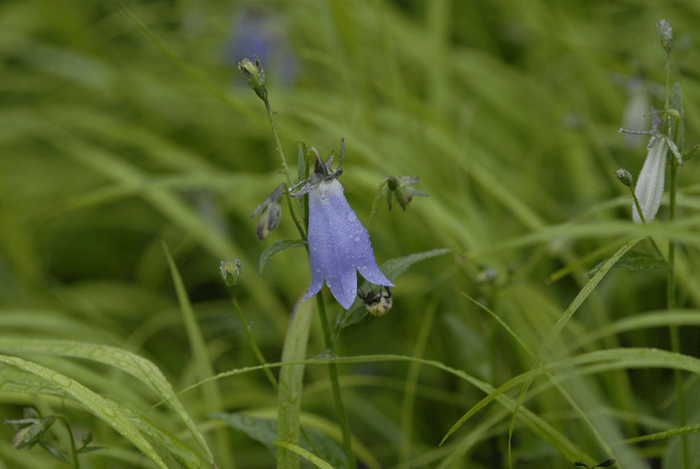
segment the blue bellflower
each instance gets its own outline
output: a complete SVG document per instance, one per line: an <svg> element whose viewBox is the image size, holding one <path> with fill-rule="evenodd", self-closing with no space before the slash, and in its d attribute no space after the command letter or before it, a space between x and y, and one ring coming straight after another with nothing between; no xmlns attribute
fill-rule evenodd
<svg viewBox="0 0 700 469"><path fill-rule="evenodd" d="M336 300L347 310L353 303L357 294L357 271L372 284L394 287L394 285L381 271L376 262L367 231L361 223L345 198L343 188L337 179L342 172L341 165L344 152L341 151L340 163L335 171L330 170L333 159L332 154L326 164L317 158L314 173L293 196L297 197L309 193L309 214L308 241L311 272L311 281L309 289L303 299L308 299L320 291L325 281Z"/></svg>

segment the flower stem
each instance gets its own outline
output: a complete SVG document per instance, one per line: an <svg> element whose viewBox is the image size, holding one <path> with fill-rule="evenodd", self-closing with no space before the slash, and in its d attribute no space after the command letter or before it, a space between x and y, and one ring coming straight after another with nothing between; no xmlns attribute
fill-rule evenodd
<svg viewBox="0 0 700 469"><path fill-rule="evenodd" d="M266 361L258 347L243 314L235 297L232 296L232 301L234 308L238 314L251 346L256 357L261 365L266 365ZM278 384L271 371L268 367L263 369L275 392L278 390Z"/></svg>
<svg viewBox="0 0 700 469"><path fill-rule="evenodd" d="M352 449L352 442L350 430L341 393L338 376L337 364L331 361L328 365L329 371L338 419L343 435L343 441L349 468L354 469L357 467ZM333 345L329 323L322 294L319 292L316 296L325 342L326 348L333 353Z"/></svg>
<svg viewBox="0 0 700 469"><path fill-rule="evenodd" d="M676 298L675 265L675 241L670 238L668 252L667 306L668 310L675 309L677 305ZM676 212L677 175L678 163L675 158L671 158L670 163L669 192L670 196L669 205L669 222L675 220ZM683 391L683 379L681 370L674 367L674 377L678 403L679 424L680 428L686 426L686 418L685 399ZM679 327L676 325L670 325L670 336L671 348L674 353L681 354L680 344ZM682 447L683 465L684 469L690 468L689 450L687 434L682 435ZM678 142L680 122L680 116L677 116L674 128L674 141L678 147L680 142Z"/></svg>
<svg viewBox="0 0 700 469"><path fill-rule="evenodd" d="M71 454L73 462L73 469L81 469L81 465L79 459L78 451L75 443L75 439L73 433L71 429L70 422L67 417L61 414L57 414L56 418L63 423L67 430L71 447Z"/></svg>
<svg viewBox="0 0 700 469"><path fill-rule="evenodd" d="M637 197L635 191L634 186L629 186L632 196L635 205L640 217L642 224L646 225L647 224ZM650 237L648 238L654 249L661 258L665 258L664 257L655 241Z"/></svg>
<svg viewBox="0 0 700 469"><path fill-rule="evenodd" d="M267 114L275 141L276 149L278 150L283 168L287 179L287 189L285 192L290 212L297 228L303 238L306 239L305 233L294 209L289 191L289 188L294 187L291 174L289 170L278 134L277 128L274 122L273 115L269 102L266 98L264 101Z"/></svg>

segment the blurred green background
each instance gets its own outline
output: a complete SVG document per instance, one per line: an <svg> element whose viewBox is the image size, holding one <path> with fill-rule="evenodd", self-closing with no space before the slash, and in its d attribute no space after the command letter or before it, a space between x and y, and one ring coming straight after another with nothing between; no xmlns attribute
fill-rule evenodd
<svg viewBox="0 0 700 469"><path fill-rule="evenodd" d="M269 98L289 166L296 167L297 141L337 156L342 136L346 146L342 183L351 206L366 225L381 180L387 176L419 176L416 188L430 197L414 199L406 212L380 204L369 230L378 262L436 248L451 248L452 254L418 263L395 281L393 312L369 324L344 329L337 344L338 354L396 354L421 356L464 371L495 386L531 368L533 361L494 320L465 297L464 292L495 311L534 352L586 280L580 276L612 253L632 233L629 193L613 172L623 166L636 177L645 159L647 138L618 134L618 127L649 129L651 105L663 109L666 57L656 34L656 21L667 18L675 31L671 78L680 82L684 95L686 143L698 142L700 2L692 1L506 1L390 0L241 2L235 1L126 1L125 6L163 42L154 42L112 1L3 0L0 7L0 331L8 336L70 339L118 346L147 357L158 365L177 391L199 380L161 242L173 252L218 373L256 364L217 269L221 260L241 258L244 271L238 300L268 361L278 361L291 310L309 286L308 258L302 249L277 254L259 274L259 254L276 239L298 237L288 212L267 241L258 241L250 214L284 178L264 107L236 70L237 61L256 52L266 69ZM431 368L416 370L417 396L408 413L403 409L409 364L383 362L341 367L352 429L383 467L507 467L505 452L509 412L462 453L455 445L439 452L436 447L451 425L485 394L452 376ZM667 371L639 370L611 386L612 378L588 376L581 401L605 410L610 437L632 437L673 425L672 382ZM665 273L618 271L610 272L565 331L564 343L612 321L665 306ZM679 170L680 216L691 222L674 230L688 241L679 252L679 307L694 308L699 302L697 218L700 169L693 159ZM261 372L220 380L225 411L275 409L275 396ZM564 399L554 391L538 395L528 406L593 456L606 457L571 415ZM111 450L90 455L92 467L152 467L144 460L115 463L117 449L131 446L89 414L72 409L71 418ZM572 463L527 429L518 426L513 448L517 467L572 467ZM335 420L325 366L308 366L303 411ZM66 467L35 450L18 452L9 446L13 428L1 426L0 467ZM274 460L263 447L231 429L229 450L238 468L270 467ZM91 366L91 389L118 401L139 387L104 367ZM635 331L591 347L669 347L667 328ZM666 439L646 449L625 445L618 460L670 464ZM16 419L37 396L3 391L0 376L0 416ZM203 396L196 389L181 397L196 420L208 418ZM697 328L682 328L683 352L698 356ZM313 324L308 357L325 350L319 324ZM561 280L547 285L549 275L595 251ZM175 433L181 428L164 410L151 418ZM479 282L489 268L496 274L495 282ZM700 412L700 400L690 400L689 415ZM504 411L493 404L481 418ZM85 363L72 374L86 380ZM330 299L331 319L341 309ZM629 415L658 419L644 424ZM668 219L667 204L656 218ZM462 428L453 444L470 433Z"/></svg>

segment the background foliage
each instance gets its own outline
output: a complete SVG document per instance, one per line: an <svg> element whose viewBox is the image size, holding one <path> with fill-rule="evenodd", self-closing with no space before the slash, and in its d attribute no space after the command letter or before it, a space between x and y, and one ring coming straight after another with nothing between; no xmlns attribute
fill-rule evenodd
<svg viewBox="0 0 700 469"><path fill-rule="evenodd" d="M581 275L613 254L628 238L649 233L662 242L672 235L684 242L677 259L680 313L647 314L665 307L665 273L611 269L579 308L544 361L551 362L598 350L618 350L621 370L570 374L563 391L546 379L535 380L523 404L556 431L555 441L575 443L591 464L613 456L628 468L679 467L679 438L613 445L622 440L678 427L670 368L682 366L672 355L634 365L621 347L669 349L668 324L681 323L682 353L697 358L700 287L697 216L700 168L693 159L679 170L679 219L670 227L665 205L649 229L631 225L629 193L613 172L623 166L636 176L644 161L646 141L617 133L620 126L648 129L650 105L662 108L666 58L656 36L656 21L668 18L674 30L673 76L684 92L686 143L698 142L700 7L693 1L660 2L452 1L166 1L128 2L125 6L164 42L159 47L112 1L7 0L0 6L0 323L5 338L0 353L21 357L64 375L175 436L206 460L180 412L164 405L149 409L167 395L164 381L178 391L211 375L257 364L218 272L220 260L240 258L244 269L238 299L267 361L278 362L293 305L309 285L308 261L303 250L288 250L271 259L262 273L257 272L258 256L273 240L296 237L288 212L268 241L258 242L250 213L284 179L263 106L239 75L234 63L254 50L267 70L269 96L286 155L295 157L298 140L328 155L346 138L343 184L349 201L365 224L380 182L386 176L420 176L416 188L430 196L415 199L406 212L381 205L369 229L378 262L436 248L450 248L453 253L414 265L395 281L394 311L370 324L343 329L336 346L340 355L390 354L429 359L496 387L531 369L544 339L588 279ZM430 363L376 360L341 365L343 389L352 427L370 467L507 467L507 433L512 410L502 403L489 404L438 448L440 441L459 418L486 395L484 390ZM221 467L269 468L275 459L264 445L210 417L216 411L275 418L276 394L261 371L221 378L211 392L203 385L178 397L207 440ZM43 414L66 413L77 433L92 432L103 449L82 457L92 467L156 467L102 419L65 395L48 398L15 361L0 368L0 416L21 419L23 406L33 405ZM152 361L165 379L153 378L156 391L125 372L127 366L64 356L58 338L117 347ZM523 420L516 423L512 457L517 467L573 467L571 457ZM302 399L302 421L330 435L336 430L326 367L307 364ZM37 448L19 451L10 446L14 428L3 424L0 428L0 468L67 467ZM191 303L207 358L204 367L170 274L163 242L170 248ZM700 419L699 389L691 373L686 387L688 424ZM319 325L313 321L307 358L325 350ZM496 320L466 296L477 299L511 328L522 345ZM66 432L52 428L56 439L66 445ZM592 428L613 448L608 455ZM545 281L564 266L568 275ZM163 454L174 451L165 436ZM331 317L340 310L329 300ZM517 399L519 386L506 395Z"/></svg>

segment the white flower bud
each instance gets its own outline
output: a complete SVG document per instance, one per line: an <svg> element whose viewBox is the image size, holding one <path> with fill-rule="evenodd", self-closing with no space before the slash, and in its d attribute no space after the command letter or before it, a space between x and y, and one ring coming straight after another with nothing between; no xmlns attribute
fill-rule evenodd
<svg viewBox="0 0 700 469"><path fill-rule="evenodd" d="M647 223L651 222L654 218L659 208L664 190L665 173L665 169L667 154L669 147L667 140L663 138L658 138L649 149L648 154L635 186L635 194L639 202L644 218ZM635 205L633 203L633 219L635 223L641 223L641 218Z"/></svg>

